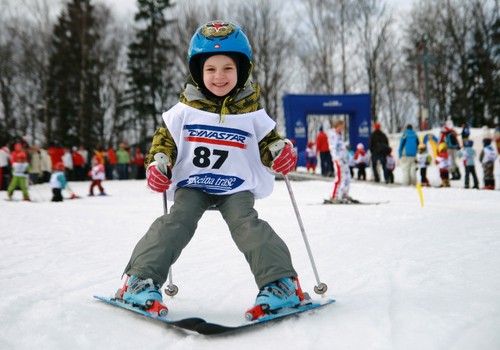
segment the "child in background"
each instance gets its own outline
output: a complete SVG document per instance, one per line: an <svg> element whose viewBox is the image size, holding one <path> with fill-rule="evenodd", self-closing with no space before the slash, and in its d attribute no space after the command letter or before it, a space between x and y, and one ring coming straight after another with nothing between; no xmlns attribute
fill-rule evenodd
<svg viewBox="0 0 500 350"><path fill-rule="evenodd" d="M67 182L65 174L65 168L64 163L60 162L54 165L54 171L51 175L50 180L50 184L52 191L53 196L51 202L63 202L62 191L66 186Z"/></svg>
<svg viewBox="0 0 500 350"><path fill-rule="evenodd" d="M438 145L438 153L436 159L436 164L438 165L440 173L440 177L442 181L441 187L450 187L450 183L449 174L451 166L451 161L448 152L447 148L446 143L443 142Z"/></svg>
<svg viewBox="0 0 500 350"><path fill-rule="evenodd" d="M495 188L494 167L494 163L497 157L497 154L492 145L492 138L484 138L483 141L483 148L479 156L479 160L481 161L483 168L484 189L489 190L494 190Z"/></svg>
<svg viewBox="0 0 500 350"><path fill-rule="evenodd" d="M348 164L351 177L352 178L354 178L354 169L356 166L356 162L354 158L355 153L351 146L348 144L346 145L347 153L347 162Z"/></svg>
<svg viewBox="0 0 500 350"><path fill-rule="evenodd" d="M358 180L366 180L366 169L368 162L366 152L362 143L358 143L356 149L357 147L355 154L354 153L354 158L356 165L357 170L358 168L357 176Z"/></svg>
<svg viewBox="0 0 500 350"><path fill-rule="evenodd" d="M464 143L464 147L460 154L464 162L465 171L465 175L464 179L465 183L464 185L467 190L469 187L469 182L471 175L474 183L473 188L475 189L479 189L479 184L475 169L475 162L476 152L473 148L473 140L467 139Z"/></svg>
<svg viewBox="0 0 500 350"><path fill-rule="evenodd" d="M386 167L387 175L386 184L393 184L394 182L394 172L396 165L396 161L393 155L392 154L392 148L389 147L388 151L389 153L386 157Z"/></svg>
<svg viewBox="0 0 500 350"><path fill-rule="evenodd" d="M100 162L100 160L95 157L94 157L92 161L93 162L93 166L89 174L92 180L90 187L89 196L94 196L94 187L97 186L100 192L99 196L105 196L106 194L103 187L102 188L102 183L105 179L105 169L104 165Z"/></svg>
<svg viewBox="0 0 500 350"><path fill-rule="evenodd" d="M315 174L317 162L316 154L316 150L313 142L309 141L307 144L306 151L305 149L306 155L306 167L308 174L311 170L312 174Z"/></svg>
<svg viewBox="0 0 500 350"><path fill-rule="evenodd" d="M418 152L416 158L417 166L420 171L421 181L421 185L424 186L428 187L430 185L428 179L426 175L427 171L427 167L431 164L432 158L429 154L426 146L424 143L420 143L418 147Z"/></svg>
<svg viewBox="0 0 500 350"><path fill-rule="evenodd" d="M16 155L16 161L12 165L12 179L7 189L8 199L12 201L12 196L14 191L19 187L23 194L23 200L30 201L30 199L27 184L27 179L29 175L30 169L29 165L27 162L27 157L25 153L19 150Z"/></svg>

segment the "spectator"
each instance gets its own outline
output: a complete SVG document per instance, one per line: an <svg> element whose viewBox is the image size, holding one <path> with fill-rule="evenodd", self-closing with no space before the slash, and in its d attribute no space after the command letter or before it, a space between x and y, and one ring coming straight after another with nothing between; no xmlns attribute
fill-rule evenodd
<svg viewBox="0 0 500 350"><path fill-rule="evenodd" d="M469 183L470 177L472 177L474 183L473 188L475 189L479 189L479 184L475 168L475 162L476 152L473 148L473 140L466 140L464 144L464 149L460 154L463 159L465 168L465 174L464 179L465 181L464 186L467 190L470 186Z"/></svg>
<svg viewBox="0 0 500 350"><path fill-rule="evenodd" d="M394 173L393 175L396 166L396 162L395 158L392 154L392 148L389 147L389 153L386 158L386 176L387 174L386 184L393 184L394 182Z"/></svg>
<svg viewBox="0 0 500 350"><path fill-rule="evenodd" d="M362 143L358 143L356 151L354 155L357 171L357 179L360 180L366 180L366 169L368 162L368 157L364 148L364 146Z"/></svg>
<svg viewBox="0 0 500 350"><path fill-rule="evenodd" d="M116 153L115 152L111 146L107 148L106 157L107 160L105 168L106 168L106 177L109 181L114 179L114 173L116 169L117 161Z"/></svg>
<svg viewBox="0 0 500 350"><path fill-rule="evenodd" d="M416 185L416 165L415 158L417 153L419 142L417 135L413 129L413 125L408 124L405 131L402 136L400 140L398 154L400 160L400 164L402 173L402 185Z"/></svg>
<svg viewBox="0 0 500 350"><path fill-rule="evenodd" d="M461 175L457 165L456 159L458 150L461 148L458 138L457 134L454 130L454 125L452 120L448 119L446 122L441 134L439 141L439 144L444 142L446 144L448 152L450 159L450 168L451 180L459 180L461 177Z"/></svg>
<svg viewBox="0 0 500 350"><path fill-rule="evenodd" d="M54 141L50 147L48 148L47 152L51 160L51 163L52 167L51 171L55 170L54 167L57 164L63 162L64 150L60 145L58 141Z"/></svg>
<svg viewBox="0 0 500 350"><path fill-rule="evenodd" d="M9 182L10 174L10 157L11 157L9 148L9 144L5 144L4 146L0 148L0 191L2 190L6 190L8 186Z"/></svg>
<svg viewBox="0 0 500 350"><path fill-rule="evenodd" d="M72 155L74 181L84 181L85 179L85 160L81 153L77 151L79 150L78 149L75 145L73 148L72 146L72 151L71 155Z"/></svg>
<svg viewBox="0 0 500 350"><path fill-rule="evenodd" d="M379 163L383 173L385 183L389 183L388 182L386 167L386 158L389 153L389 142L387 136L381 131L381 127L379 123L374 123L374 130L370 136L369 143L369 148L371 155L372 168L374 180L376 182L380 182L380 177L378 169L378 165Z"/></svg>
<svg viewBox="0 0 500 350"><path fill-rule="evenodd" d="M319 153L321 170L321 175L325 177L329 177L333 176L333 162L331 156L329 144L328 137L324 131L322 125L319 129L319 132L316 138L316 152Z"/></svg>
<svg viewBox="0 0 500 350"><path fill-rule="evenodd" d="M29 164L30 170L29 177L32 184L37 184L41 182L43 178L42 167L42 159L39 147L35 145L35 146L30 147L29 152L30 156L29 157Z"/></svg>
<svg viewBox="0 0 500 350"><path fill-rule="evenodd" d="M125 180L129 178L129 174L130 156L128 152L125 148L125 144L120 142L119 149L116 153L119 179L121 180Z"/></svg>
<svg viewBox="0 0 500 350"><path fill-rule="evenodd" d="M493 139L489 138L484 138L483 141L483 148L479 156L479 160L481 161L483 167L483 171L484 189L489 190L495 190L494 163L497 157L497 153L496 152L491 144Z"/></svg>

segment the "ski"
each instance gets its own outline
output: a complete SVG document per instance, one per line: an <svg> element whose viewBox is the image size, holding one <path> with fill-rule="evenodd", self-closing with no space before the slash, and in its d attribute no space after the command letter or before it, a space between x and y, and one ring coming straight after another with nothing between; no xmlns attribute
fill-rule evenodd
<svg viewBox="0 0 500 350"><path fill-rule="evenodd" d="M205 323L206 321L200 318L193 317L176 320L169 319L168 317L161 317L147 312L137 307L135 307L131 304L115 298L110 298L99 296L95 296L93 297L110 305L134 312L138 314L161 322L167 325L178 328L191 331L196 331L196 326L201 323Z"/></svg>
<svg viewBox="0 0 500 350"><path fill-rule="evenodd" d="M109 298L98 296L93 297L108 304L119 307L123 309L131 311L154 320L162 322L168 326L194 332L205 335L215 335L244 330L256 326L265 324L322 307L335 302L335 300L330 298L323 298L319 300L308 300L306 303L294 308L287 308L280 310L274 314L270 314L253 321L247 321L237 325L227 325L209 322L201 318L195 317L174 320L167 317L162 317L154 315L132 305L114 298Z"/></svg>
<svg viewBox="0 0 500 350"><path fill-rule="evenodd" d="M377 205L389 203L389 201L369 202L365 202L357 200L347 200L343 201L328 199L324 199L323 205L324 204L343 205Z"/></svg>
<svg viewBox="0 0 500 350"><path fill-rule="evenodd" d="M257 326L284 319L288 317L293 316L328 305L336 301L330 298L324 298L320 300L309 300L307 304L304 304L294 308L289 308L283 309L274 314L270 314L259 318L253 321L247 321L239 325L225 325L216 323L206 322L201 323L196 326L196 332L206 335L215 335L245 330Z"/></svg>

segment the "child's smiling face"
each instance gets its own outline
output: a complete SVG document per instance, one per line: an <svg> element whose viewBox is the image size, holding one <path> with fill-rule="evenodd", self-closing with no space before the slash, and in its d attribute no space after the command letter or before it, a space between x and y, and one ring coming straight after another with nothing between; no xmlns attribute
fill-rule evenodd
<svg viewBox="0 0 500 350"><path fill-rule="evenodd" d="M237 69L236 62L231 57L224 55L215 55L208 58L203 65L203 81L205 86L210 92L216 96L221 97L226 95L233 90L237 83Z"/></svg>

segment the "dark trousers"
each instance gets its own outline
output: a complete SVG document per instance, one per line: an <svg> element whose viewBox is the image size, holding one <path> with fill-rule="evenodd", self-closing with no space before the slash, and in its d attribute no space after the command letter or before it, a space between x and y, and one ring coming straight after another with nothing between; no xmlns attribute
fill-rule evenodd
<svg viewBox="0 0 500 350"><path fill-rule="evenodd" d="M62 190L58 188L53 188L52 191L53 195L52 200L52 202L62 202L63 200L62 194Z"/></svg>
<svg viewBox="0 0 500 350"><path fill-rule="evenodd" d="M474 165L468 165L466 166L465 167L465 187L468 188L469 186L470 175L472 177L474 184L474 188L478 188L479 186L479 184Z"/></svg>
<svg viewBox="0 0 500 350"><path fill-rule="evenodd" d="M333 176L333 163L330 152L326 151L327 152L320 152L321 172L322 176Z"/></svg>
<svg viewBox="0 0 500 350"><path fill-rule="evenodd" d="M373 175L375 183L380 181L380 176L378 172L377 163L380 162L383 173L384 179L387 183L388 179L387 180L386 162L386 156L379 154L373 154L371 158L372 162Z"/></svg>

